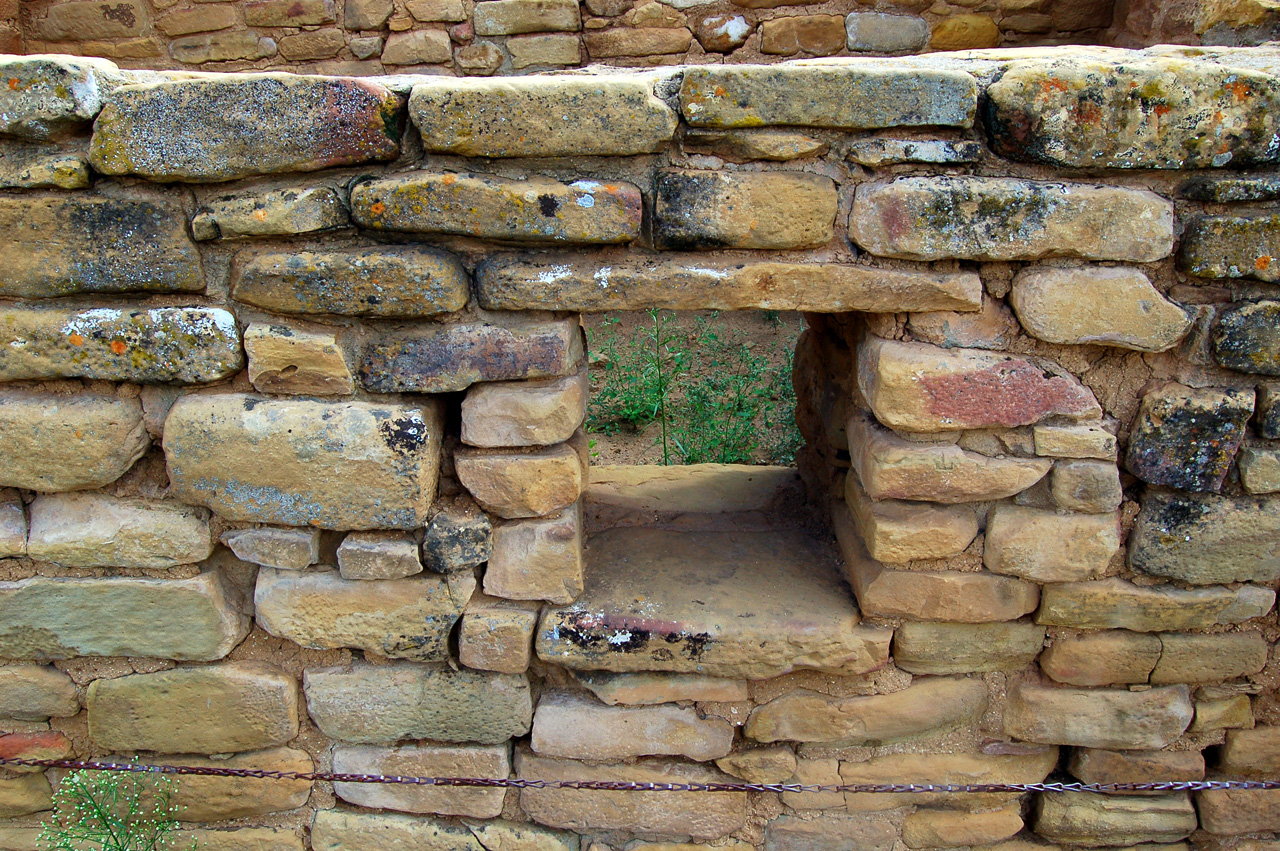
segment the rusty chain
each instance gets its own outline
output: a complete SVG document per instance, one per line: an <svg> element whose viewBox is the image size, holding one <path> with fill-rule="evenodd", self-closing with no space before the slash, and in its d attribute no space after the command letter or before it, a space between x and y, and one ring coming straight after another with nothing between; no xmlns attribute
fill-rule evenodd
<svg viewBox="0 0 1280 851"><path fill-rule="evenodd" d="M1203 791L1236 789L1257 790L1280 790L1280 780L1215 780L1109 784L1070 782L958 784L826 784L718 782L714 783L663 783L607 780L546 780L514 778L417 777L392 775L281 771L262 769L228 768L0 757L0 767L10 766L80 770L170 774L174 775L342 783L458 787L535 789L563 789L589 791L664 792L878 793L884 794L957 793L1094 792L1098 793Z"/></svg>

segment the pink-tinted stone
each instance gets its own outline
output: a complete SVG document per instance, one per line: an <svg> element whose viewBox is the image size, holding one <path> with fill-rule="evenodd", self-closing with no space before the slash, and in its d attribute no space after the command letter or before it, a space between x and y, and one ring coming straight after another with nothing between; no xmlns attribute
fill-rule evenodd
<svg viewBox="0 0 1280 851"><path fill-rule="evenodd" d="M70 741L63 733L54 731L39 731L37 732L18 732L0 735L0 758L9 759L63 759L72 755L73 749ZM24 771L29 770L19 767L9 767L9 770Z"/></svg>

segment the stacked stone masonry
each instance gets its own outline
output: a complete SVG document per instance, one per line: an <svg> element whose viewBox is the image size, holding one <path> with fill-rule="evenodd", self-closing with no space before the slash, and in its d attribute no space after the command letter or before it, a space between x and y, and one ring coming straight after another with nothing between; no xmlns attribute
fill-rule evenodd
<svg viewBox="0 0 1280 851"><path fill-rule="evenodd" d="M1268 48L1034 49L771 65L700 65L480 80L137 71L77 56L7 56L0 104L0 640L0 756L127 756L168 764L417 775L679 782L938 783L1275 778L1280 762L1276 589L1280 581L1280 112L1280 52ZM802 849L1276 848L1280 793L1236 790L1152 795L524 791L185 778L177 794L190 835L210 849L656 851ZM804 311L794 376L805 443L797 471L775 468L591 468L583 426L590 381L580 313L647 308ZM229 11L260 28L331 26L341 37L382 27L431 44L389 3L331 3L178 6L157 22ZM31 851L56 773L0 774L0 851ZM458 5L476 34L529 38L524 0ZM84 4L32 5L45 33L86 26ZM537 20L577 31L581 10L540 0ZM132 27L126 2L103 33ZM794 521L809 503L827 528ZM408 15L455 14L412 1Z"/></svg>

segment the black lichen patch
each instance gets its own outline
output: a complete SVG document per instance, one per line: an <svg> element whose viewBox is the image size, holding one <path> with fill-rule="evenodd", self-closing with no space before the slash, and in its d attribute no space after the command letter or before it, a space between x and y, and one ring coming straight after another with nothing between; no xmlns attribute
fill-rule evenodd
<svg viewBox="0 0 1280 851"><path fill-rule="evenodd" d="M699 250L729 247L732 243L712 230L713 215L720 189L720 177L714 173L701 174L678 172L658 174L655 183L655 214L653 228L654 243L659 248L677 250Z"/></svg>
<svg viewBox="0 0 1280 851"><path fill-rule="evenodd" d="M538 197L539 212L544 216L553 217L557 214L560 204L559 200L551 195L545 194Z"/></svg>
<svg viewBox="0 0 1280 851"><path fill-rule="evenodd" d="M1264 301L1239 306L1224 312L1213 340L1214 355L1219 364L1229 369L1247 373L1280 376L1280 302Z"/></svg>
<svg viewBox="0 0 1280 851"><path fill-rule="evenodd" d="M398 417L381 422L378 427L384 441L391 450L401 457L416 453L427 441L426 426L423 420L415 414L405 414Z"/></svg>

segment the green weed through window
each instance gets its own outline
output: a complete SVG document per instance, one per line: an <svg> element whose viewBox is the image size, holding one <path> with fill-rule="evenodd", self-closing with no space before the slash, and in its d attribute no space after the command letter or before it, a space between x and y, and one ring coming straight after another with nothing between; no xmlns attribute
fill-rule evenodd
<svg viewBox="0 0 1280 851"><path fill-rule="evenodd" d="M139 773L125 774L81 770L68 773L59 783L53 801L53 810L46 819L37 841L38 851L178 851L177 812L174 797L177 781L164 775ZM195 851L195 839L182 846L182 851Z"/></svg>

